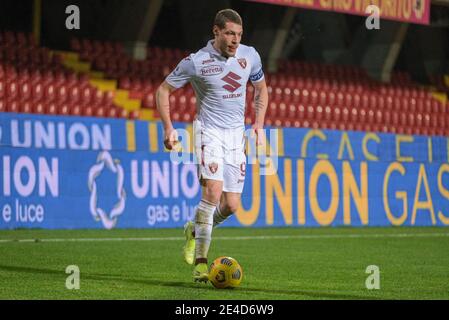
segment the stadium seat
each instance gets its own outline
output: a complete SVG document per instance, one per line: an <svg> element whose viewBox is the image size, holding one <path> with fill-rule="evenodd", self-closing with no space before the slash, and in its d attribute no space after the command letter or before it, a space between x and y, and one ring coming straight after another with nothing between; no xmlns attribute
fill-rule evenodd
<svg viewBox="0 0 449 320"><path fill-rule="evenodd" d="M6 97L9 99L15 99L18 95L19 89L18 84L16 81L12 81L8 83L7 82L7 86Z"/></svg>
<svg viewBox="0 0 449 320"><path fill-rule="evenodd" d="M0 99L2 99L6 96L5 91L5 82L1 80L0 81Z"/></svg>
<svg viewBox="0 0 449 320"><path fill-rule="evenodd" d="M375 130L383 132L446 134L449 122L446 115L449 108L433 97L431 91L414 83L406 72L394 72L390 84L380 83L369 78L363 69L353 66L342 66L293 60L279 60L279 72L266 72L266 80L269 85L270 101L267 112L267 125L291 127L317 127L342 130ZM49 49L36 46L32 35L7 31L0 33L0 110L12 110L16 112L29 112L29 105L33 106L31 111L39 113L47 112L51 114L101 116L137 119L141 116L138 111L129 113L114 105L114 91L100 91L90 85L89 75L85 73L76 74L62 65L62 55L51 53ZM129 90L129 98L140 99L142 108L152 109L158 118L154 96L157 86L182 58L189 53L178 49L155 47L147 47L147 59L142 61L134 60L125 54L121 43L86 39L71 38L70 46L81 58L92 62L92 67L117 80L119 89ZM196 98L190 85L171 94L170 103L175 120L191 122L196 112ZM250 122L254 116L253 101L254 88L248 85L245 121Z"/></svg>
<svg viewBox="0 0 449 320"><path fill-rule="evenodd" d="M51 102L46 105L46 114L54 115L58 114L58 107L56 103L55 102Z"/></svg>
<svg viewBox="0 0 449 320"><path fill-rule="evenodd" d="M45 114L46 112L46 107L43 102L39 101L40 102L32 101L32 105L33 113L40 114Z"/></svg>
<svg viewBox="0 0 449 320"><path fill-rule="evenodd" d="M63 115L70 115L71 113L70 107L68 103L63 103L58 106L58 114Z"/></svg>

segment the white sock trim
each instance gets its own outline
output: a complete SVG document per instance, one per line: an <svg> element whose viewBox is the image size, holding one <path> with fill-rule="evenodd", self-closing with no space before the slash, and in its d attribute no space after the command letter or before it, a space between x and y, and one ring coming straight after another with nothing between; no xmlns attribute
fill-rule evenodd
<svg viewBox="0 0 449 320"><path fill-rule="evenodd" d="M222 214L220 209L219 206L217 206L214 213L213 218L213 227L215 227L220 224L224 222L228 217L229 216L225 216Z"/></svg>

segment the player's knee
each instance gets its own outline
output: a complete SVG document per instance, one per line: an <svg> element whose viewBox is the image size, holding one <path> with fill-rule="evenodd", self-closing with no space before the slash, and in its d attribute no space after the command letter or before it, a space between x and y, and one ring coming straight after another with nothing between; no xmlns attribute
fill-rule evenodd
<svg viewBox="0 0 449 320"><path fill-rule="evenodd" d="M222 191L222 187L219 185L218 185L211 183L212 184L207 184L203 190L203 198L209 202L212 203L216 204L219 202L221 195Z"/></svg>
<svg viewBox="0 0 449 320"><path fill-rule="evenodd" d="M235 213L238 209L239 205L239 202L237 201L230 201L225 204L225 210L227 214L231 214Z"/></svg>

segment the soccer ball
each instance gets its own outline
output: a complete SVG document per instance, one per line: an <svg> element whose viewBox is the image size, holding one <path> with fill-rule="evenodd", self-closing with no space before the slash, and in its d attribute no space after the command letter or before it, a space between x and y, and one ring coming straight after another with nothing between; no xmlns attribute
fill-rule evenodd
<svg viewBox="0 0 449 320"><path fill-rule="evenodd" d="M242 280L243 276L243 271L240 265L234 258L228 257L220 257L215 259L210 266L209 277L210 281L214 287L221 289L228 288L234 288L239 286Z"/></svg>

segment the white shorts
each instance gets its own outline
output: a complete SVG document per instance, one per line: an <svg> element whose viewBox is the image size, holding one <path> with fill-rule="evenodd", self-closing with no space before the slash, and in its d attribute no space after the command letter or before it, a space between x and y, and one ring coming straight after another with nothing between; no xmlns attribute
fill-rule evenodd
<svg viewBox="0 0 449 320"><path fill-rule="evenodd" d="M246 168L245 139L245 128L232 129L204 128L199 120L195 120L193 126L195 137L195 150L198 161L198 174L201 185L207 179L223 181L223 191L227 192L242 193L244 184Z"/></svg>

